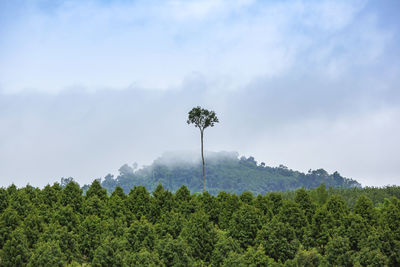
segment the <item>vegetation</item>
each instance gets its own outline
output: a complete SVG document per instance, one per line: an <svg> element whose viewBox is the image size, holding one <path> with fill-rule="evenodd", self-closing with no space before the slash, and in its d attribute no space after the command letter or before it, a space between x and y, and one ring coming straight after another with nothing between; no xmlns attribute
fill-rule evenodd
<svg viewBox="0 0 400 267"><path fill-rule="evenodd" d="M210 111L206 109L203 109L199 106L198 106L194 108L189 112L188 117L187 123L189 124L193 124L200 130L201 142L201 150L202 164L203 186L203 192L205 192L205 170L204 149L203 141L204 135L204 130L209 127L213 127L215 124L219 122L215 112L214 111Z"/></svg>
<svg viewBox="0 0 400 267"><path fill-rule="evenodd" d="M220 191L216 197L208 193L192 194L184 185L173 193L158 185L151 194L144 186L134 186L127 195L119 186L110 195L96 179L87 189L86 194L76 182L48 185L42 189L27 186L19 189L12 185L7 188L0 188L0 266L222 266L400 266L400 187L373 188L327 189L324 184L314 189L300 189L286 193L275 192L255 196L248 191L238 195Z"/></svg>
<svg viewBox="0 0 400 267"><path fill-rule="evenodd" d="M236 152L207 153L207 190L211 195L216 195L221 191L232 193L241 194L242 192L249 191L255 194L264 194L268 192L294 190L302 187L307 188L313 188L318 187L321 183L325 183L327 187L340 187L345 188L362 187L357 181L342 177L337 171L330 175L324 169L310 170L307 174L289 169L281 164L279 167L268 167L264 163L258 164L253 157L243 157L239 158ZM107 175L101 184L111 193L116 186L121 186L126 194L134 186L143 185L150 191L154 191L158 184L162 184L167 189L173 192L177 191L182 185L186 185L191 192L201 192L202 184L200 179L201 175L201 165L200 160L192 159L190 154L181 156L172 154L166 154L154 162L151 166L146 166L139 170L135 171L131 166L125 165L120 168L120 175L115 178L111 175Z"/></svg>

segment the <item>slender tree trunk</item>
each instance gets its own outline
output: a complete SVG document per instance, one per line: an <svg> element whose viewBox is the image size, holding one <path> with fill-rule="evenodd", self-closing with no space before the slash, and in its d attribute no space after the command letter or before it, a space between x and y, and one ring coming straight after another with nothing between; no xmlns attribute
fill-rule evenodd
<svg viewBox="0 0 400 267"><path fill-rule="evenodd" d="M203 144L203 130L199 130L201 131L201 150L202 162L202 166L203 182L203 194L205 191L205 163L204 159Z"/></svg>

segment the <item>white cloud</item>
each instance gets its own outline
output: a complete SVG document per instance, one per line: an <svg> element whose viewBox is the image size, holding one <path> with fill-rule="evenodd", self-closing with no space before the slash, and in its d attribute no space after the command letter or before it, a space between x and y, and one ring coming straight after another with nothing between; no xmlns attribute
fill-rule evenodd
<svg viewBox="0 0 400 267"><path fill-rule="evenodd" d="M244 86L254 78L265 75L272 77L283 75L294 69L327 68L328 75L337 77L353 63L353 52L359 61L366 54L371 60L379 58L385 46L385 33L375 25L375 21L359 17L354 21L355 16L363 9L362 2L335 2L325 1L307 2L297 1L281 2L221 1L182 1L117 3L102 5L95 2L65 2L50 12L45 12L33 6L17 19L7 34L0 56L0 79L4 92L18 92L24 90L57 91L77 85L95 90L106 88L124 88L132 84L145 88L167 89L177 87L183 78L193 72L199 72L211 79L222 77L231 77L236 88ZM368 32L353 25L359 25L374 31ZM318 58L313 61L307 59Z"/></svg>
<svg viewBox="0 0 400 267"><path fill-rule="evenodd" d="M339 31L347 27L351 23L352 23L358 13L365 7L366 1L357 1L306 1L302 3L302 22L306 25L313 28L319 28L324 31L333 32Z"/></svg>

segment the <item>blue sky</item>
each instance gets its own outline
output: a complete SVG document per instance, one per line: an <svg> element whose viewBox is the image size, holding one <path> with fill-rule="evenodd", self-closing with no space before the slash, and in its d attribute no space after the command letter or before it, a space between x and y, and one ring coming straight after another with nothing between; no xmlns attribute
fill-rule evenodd
<svg viewBox="0 0 400 267"><path fill-rule="evenodd" d="M206 149L213 151L233 150L273 166L281 164L303 171L322 167L331 172L336 170L345 176L355 178L364 185L399 184L400 160L398 156L400 129L400 60L399 23L396 16L400 10L400 1L254 1L250 0L166 1L0 1L0 121L2 130L0 134L0 168L2 172L1 185L30 183L41 186L71 175L83 184L116 171L124 163L148 164L166 150L198 150L198 132L185 124L185 117L192 106L199 105L215 110L222 123L207 132Z"/></svg>

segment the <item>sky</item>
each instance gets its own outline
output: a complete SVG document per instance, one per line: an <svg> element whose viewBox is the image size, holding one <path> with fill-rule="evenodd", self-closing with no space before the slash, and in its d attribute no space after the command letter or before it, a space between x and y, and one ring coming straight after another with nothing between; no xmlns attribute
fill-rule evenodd
<svg viewBox="0 0 400 267"><path fill-rule="evenodd" d="M221 123L205 130L205 149L209 151L237 151L240 155L251 156L269 166L285 165L292 169L306 172L310 169L323 168L329 172L337 171L343 176L355 179L365 186L400 185L400 21L397 17L400 10L400 0L379 1L353 0L323 1L190 0L136 1L110 0L97 1L25 0L0 0L0 186L32 184L40 187L72 175L81 185L109 174L118 174L118 168L125 163L147 165L167 151L200 151L200 138L198 129L186 124L188 110L198 105L216 112Z"/></svg>

